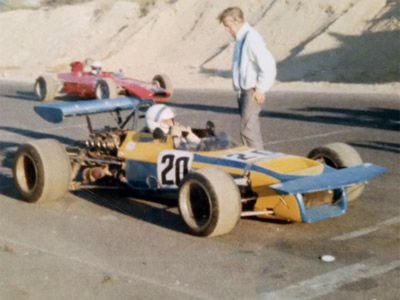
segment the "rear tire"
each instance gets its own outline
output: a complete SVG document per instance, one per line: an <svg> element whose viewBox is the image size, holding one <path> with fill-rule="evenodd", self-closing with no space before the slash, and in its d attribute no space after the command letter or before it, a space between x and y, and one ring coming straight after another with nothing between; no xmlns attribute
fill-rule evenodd
<svg viewBox="0 0 400 300"><path fill-rule="evenodd" d="M29 142L20 146L16 154L13 166L13 176L18 190L23 199L28 202L43 202L61 199L67 192L71 181L71 164L67 153L65 149L58 141L50 139L44 139Z"/></svg>
<svg viewBox="0 0 400 300"><path fill-rule="evenodd" d="M233 230L240 218L241 210L241 199L239 190L237 186L230 175L219 169L212 168L208 169L202 169L187 175L182 182L179 189L179 212L190 231L193 235L211 237L226 234Z"/></svg>
<svg viewBox="0 0 400 300"><path fill-rule="evenodd" d="M347 144L343 143L331 143L314 149L308 154L308 158L319 161L333 168L338 169L346 168L362 164L363 162L358 152L354 148ZM360 197L365 187L365 183L361 183L359 184L350 186L345 188L348 201L353 201Z"/></svg>
<svg viewBox="0 0 400 300"><path fill-rule="evenodd" d="M55 78L49 75L44 75L37 78L34 85L34 90L38 101L46 102L53 101L58 91L58 86L59 84Z"/></svg>
<svg viewBox="0 0 400 300"><path fill-rule="evenodd" d="M158 87L160 87L170 93L170 96L172 96L173 92L173 88L172 83L169 77L165 74L158 74L153 77L152 83Z"/></svg>
<svg viewBox="0 0 400 300"><path fill-rule="evenodd" d="M118 95L117 87L115 83L112 79L108 78L106 78L98 80L95 86L95 91L96 99L100 100L101 99L116 98Z"/></svg>

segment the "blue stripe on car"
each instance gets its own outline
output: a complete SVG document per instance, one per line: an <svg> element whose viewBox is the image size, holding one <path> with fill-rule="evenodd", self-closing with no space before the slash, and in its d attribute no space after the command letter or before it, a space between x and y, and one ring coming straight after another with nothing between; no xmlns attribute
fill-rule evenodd
<svg viewBox="0 0 400 300"><path fill-rule="evenodd" d="M235 160L227 159L226 158L205 156L197 154L194 154L194 158L193 161L195 162L214 165L219 165L217 166L236 168L249 171L252 171L264 174L277 179L280 181L286 181L304 177L305 176L291 175L284 174L267 169L253 164Z"/></svg>

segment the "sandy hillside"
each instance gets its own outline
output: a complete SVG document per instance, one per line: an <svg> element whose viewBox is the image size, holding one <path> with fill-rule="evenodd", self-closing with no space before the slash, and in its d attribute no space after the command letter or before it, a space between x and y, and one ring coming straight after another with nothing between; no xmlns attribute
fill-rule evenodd
<svg viewBox="0 0 400 300"><path fill-rule="evenodd" d="M192 86L230 88L230 69L233 41L216 19L219 13L226 7L235 5L243 7L247 21L261 33L278 63L278 82L322 82L333 83L392 84L400 81L400 5L398 0L243 0L196 0L156 1L155 5L145 7L137 1L99 1L56 7L43 7L38 8L0 12L0 78L34 80L37 75L46 72L68 71L70 62L90 57L102 60L105 69L116 71L123 67L124 73L139 79L150 80L155 73L167 73L177 87Z"/></svg>

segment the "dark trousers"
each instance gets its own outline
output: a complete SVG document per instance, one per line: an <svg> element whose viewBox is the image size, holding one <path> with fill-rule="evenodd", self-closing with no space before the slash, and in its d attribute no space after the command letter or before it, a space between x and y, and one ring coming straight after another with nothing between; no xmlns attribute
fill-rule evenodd
<svg viewBox="0 0 400 300"><path fill-rule="evenodd" d="M260 150L264 149L262 136L260 127L259 116L262 106L257 103L256 100L252 99L252 96L254 92L254 88L249 90L241 90L238 94L238 103L239 111L241 119L240 132L242 141L244 145Z"/></svg>

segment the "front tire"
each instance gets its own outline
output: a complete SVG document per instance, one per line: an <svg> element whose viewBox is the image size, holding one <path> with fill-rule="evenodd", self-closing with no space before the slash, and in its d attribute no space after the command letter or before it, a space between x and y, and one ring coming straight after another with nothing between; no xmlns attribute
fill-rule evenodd
<svg viewBox="0 0 400 300"><path fill-rule="evenodd" d="M354 148L347 144L343 143L331 143L314 149L308 154L308 158L318 161L336 169L346 168L362 164L363 162L358 152ZM359 184L350 186L345 188L348 201L353 201L360 197L365 187L365 183L361 183Z"/></svg>
<svg viewBox="0 0 400 300"><path fill-rule="evenodd" d="M112 79L108 78L106 78L98 80L95 86L95 91L96 99L100 100L101 99L116 98L118 95L117 87L115 83Z"/></svg>
<svg viewBox="0 0 400 300"><path fill-rule="evenodd" d="M241 210L241 199L239 190L231 176L222 170L211 168L209 169L202 169L187 175L182 182L179 189L179 212L190 231L193 235L211 237L226 234L233 230L240 218Z"/></svg>
<svg viewBox="0 0 400 300"><path fill-rule="evenodd" d="M18 190L23 199L28 202L43 202L61 199L67 192L71 181L71 164L67 153L65 149L58 141L50 139L44 139L29 142L20 146L16 154L13 166L13 176Z"/></svg>
<svg viewBox="0 0 400 300"><path fill-rule="evenodd" d="M38 101L46 102L53 101L58 91L58 84L57 80L53 77L49 75L44 75L37 78L34 85L34 90Z"/></svg>

